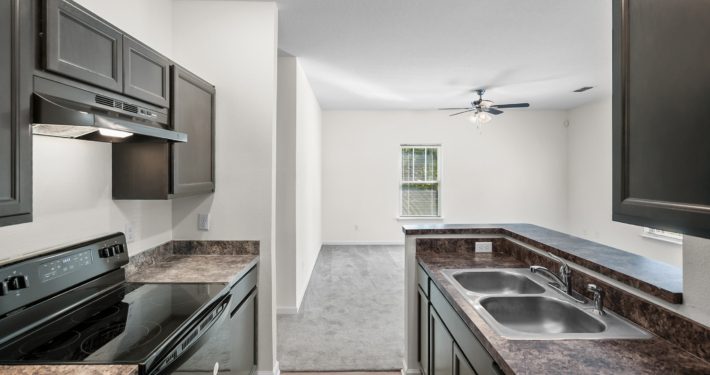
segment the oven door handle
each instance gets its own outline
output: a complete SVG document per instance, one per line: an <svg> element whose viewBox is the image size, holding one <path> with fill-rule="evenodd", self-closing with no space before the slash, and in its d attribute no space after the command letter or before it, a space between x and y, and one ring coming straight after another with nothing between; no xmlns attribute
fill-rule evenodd
<svg viewBox="0 0 710 375"><path fill-rule="evenodd" d="M169 347L170 349L166 351L154 361L152 368L148 369L147 374L162 374L169 369L173 369L178 365L185 361L194 352L204 345L205 340L200 340L211 334L213 329L222 320L226 319L231 298L231 294L228 294L217 301L202 313L198 319L181 335Z"/></svg>

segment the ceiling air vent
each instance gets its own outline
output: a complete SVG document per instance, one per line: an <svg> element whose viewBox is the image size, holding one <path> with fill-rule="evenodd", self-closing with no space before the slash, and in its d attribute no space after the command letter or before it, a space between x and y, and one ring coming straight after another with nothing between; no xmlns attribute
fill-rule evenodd
<svg viewBox="0 0 710 375"><path fill-rule="evenodd" d="M593 88L594 87L589 86L585 86L573 91L573 92L578 93L584 92L589 90Z"/></svg>
<svg viewBox="0 0 710 375"><path fill-rule="evenodd" d="M113 107L114 105L114 100L108 97L107 97L100 95L96 95L95 98L95 103L110 107Z"/></svg>

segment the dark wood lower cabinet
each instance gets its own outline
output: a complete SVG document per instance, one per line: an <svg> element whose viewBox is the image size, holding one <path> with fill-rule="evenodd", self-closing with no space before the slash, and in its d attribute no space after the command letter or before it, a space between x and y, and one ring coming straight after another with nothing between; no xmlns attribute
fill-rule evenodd
<svg viewBox="0 0 710 375"><path fill-rule="evenodd" d="M419 360L422 371L431 375L499 375L503 373L498 365L471 331L434 283L430 281L424 270L418 267L418 280L419 320L418 324L419 334ZM428 295L422 290L422 285L426 285Z"/></svg>
<svg viewBox="0 0 710 375"><path fill-rule="evenodd" d="M453 363L453 375L477 375L473 368L470 364L461 350L458 345L454 344Z"/></svg>
<svg viewBox="0 0 710 375"><path fill-rule="evenodd" d="M32 138L30 118L30 105L32 82L33 53L32 22L32 2L23 0L0 0L0 226L24 223L32 220Z"/></svg>
<svg viewBox="0 0 710 375"><path fill-rule="evenodd" d="M431 354L430 358L431 364L431 375L450 375L454 374L453 358L454 342L452 337L436 311L432 308L430 309L429 332Z"/></svg>
<svg viewBox="0 0 710 375"><path fill-rule="evenodd" d="M418 356L420 363L420 369L423 375L429 375L429 301L427 297L421 289L417 288L418 292L418 325L419 329L418 340L418 347L419 351Z"/></svg>

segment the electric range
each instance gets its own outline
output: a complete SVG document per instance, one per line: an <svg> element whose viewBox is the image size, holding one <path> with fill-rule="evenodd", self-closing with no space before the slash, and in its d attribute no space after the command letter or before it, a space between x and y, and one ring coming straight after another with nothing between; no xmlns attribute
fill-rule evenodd
<svg viewBox="0 0 710 375"><path fill-rule="evenodd" d="M224 319L230 296L224 284L151 284L126 282L123 266L129 262L124 235L119 233L51 251L0 267L0 364L135 364L141 374L168 373L195 352L200 343L206 341Z"/></svg>

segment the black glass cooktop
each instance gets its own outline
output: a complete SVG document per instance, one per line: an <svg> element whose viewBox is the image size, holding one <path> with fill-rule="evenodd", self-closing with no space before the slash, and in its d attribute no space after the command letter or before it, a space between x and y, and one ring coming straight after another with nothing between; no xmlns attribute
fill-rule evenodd
<svg viewBox="0 0 710 375"><path fill-rule="evenodd" d="M0 362L36 362L53 363L76 362L105 363L141 363L173 333L202 307L223 291L224 284L150 284L126 283L110 293L81 307L70 313L23 336L0 348Z"/></svg>

